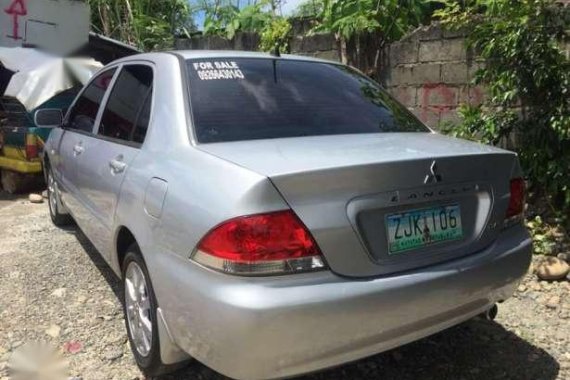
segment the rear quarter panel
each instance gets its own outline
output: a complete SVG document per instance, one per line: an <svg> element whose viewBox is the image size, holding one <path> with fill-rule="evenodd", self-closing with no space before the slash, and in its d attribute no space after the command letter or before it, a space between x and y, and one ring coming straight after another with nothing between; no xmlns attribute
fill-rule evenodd
<svg viewBox="0 0 570 380"><path fill-rule="evenodd" d="M164 154L151 154L147 152L141 152L129 170L129 174L124 182L116 217L117 226L126 226L136 237L148 266L150 275L162 308L168 311L169 307L176 304L177 283L172 281L172 274L163 270L161 262L164 256L175 256L169 260L175 259L180 261L180 270L185 271L184 267L198 265L190 260L190 256L200 239L212 228L223 221L234 217L270 211L286 209L287 205L267 178L205 153L201 152L190 146L186 146ZM151 178L158 178L166 182L167 190L159 218L150 215L144 205L145 193Z"/></svg>

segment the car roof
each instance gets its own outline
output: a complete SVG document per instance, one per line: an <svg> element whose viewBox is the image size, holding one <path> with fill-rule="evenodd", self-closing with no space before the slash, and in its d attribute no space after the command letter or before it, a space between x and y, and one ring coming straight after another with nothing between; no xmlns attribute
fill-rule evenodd
<svg viewBox="0 0 570 380"><path fill-rule="evenodd" d="M266 52L243 51L221 50L181 50L172 52L179 55L186 59L216 58L255 58L276 59L274 58L289 59L310 61L331 62L324 60L306 56L283 54L276 56Z"/></svg>
<svg viewBox="0 0 570 380"><path fill-rule="evenodd" d="M173 54L185 59L194 59L225 58L229 59L234 58L246 58L269 59L276 59L291 60L313 62L341 64L338 62L327 60L306 56L282 54L278 57L269 53L261 52L245 51L223 50L176 50L173 51L146 53L129 56L115 61L117 63L132 60L149 58L158 54Z"/></svg>

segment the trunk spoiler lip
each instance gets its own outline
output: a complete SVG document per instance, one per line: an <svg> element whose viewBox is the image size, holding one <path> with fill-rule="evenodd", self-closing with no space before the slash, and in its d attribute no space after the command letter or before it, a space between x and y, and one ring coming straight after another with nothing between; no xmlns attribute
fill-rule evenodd
<svg viewBox="0 0 570 380"><path fill-rule="evenodd" d="M298 137L239 141L199 144L194 147L202 152L262 175L270 177L354 167L358 167L393 162L402 162L423 159L442 159L457 156L504 155L515 155L517 153L499 148L429 132L399 132L392 133L354 134Z"/></svg>
<svg viewBox="0 0 570 380"><path fill-rule="evenodd" d="M509 152L503 153L463 154L453 154L438 156L428 156L421 158L409 158L390 161L381 161L332 166L327 167L309 168L300 169L288 171L284 170L276 171L261 170L261 168L255 167L231 158L208 151L203 152L226 162L230 163L239 167L270 179L277 179L302 174L308 175L313 173L322 172L320 173L331 172L341 169L344 170L349 170L352 168L361 168L372 167L376 165L387 164L391 162L396 163L402 163L420 160L430 161L436 159L448 159L456 157L476 157L482 155L493 155L500 156L509 155ZM518 164L518 160L514 160L511 178L517 177L520 172L520 167L517 171Z"/></svg>

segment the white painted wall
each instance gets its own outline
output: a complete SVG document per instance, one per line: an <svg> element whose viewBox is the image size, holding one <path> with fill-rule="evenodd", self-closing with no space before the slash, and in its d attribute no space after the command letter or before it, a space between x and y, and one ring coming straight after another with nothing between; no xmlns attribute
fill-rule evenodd
<svg viewBox="0 0 570 380"><path fill-rule="evenodd" d="M34 45L59 54L65 54L78 48L88 41L89 22L89 8L86 2L79 0L0 0L0 46L13 47L27 45Z"/></svg>

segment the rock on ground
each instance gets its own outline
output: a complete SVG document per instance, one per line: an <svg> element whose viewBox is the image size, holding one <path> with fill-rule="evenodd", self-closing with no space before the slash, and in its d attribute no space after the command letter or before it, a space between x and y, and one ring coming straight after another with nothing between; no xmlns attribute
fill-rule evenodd
<svg viewBox="0 0 570 380"><path fill-rule="evenodd" d="M30 193L28 198L31 203L43 203L44 198L43 198L41 194Z"/></svg>
<svg viewBox="0 0 570 380"><path fill-rule="evenodd" d="M565 261L559 258L555 257L546 257L536 268L536 273L539 278L543 280L557 280L565 278L570 271L570 265Z"/></svg>
<svg viewBox="0 0 570 380"><path fill-rule="evenodd" d="M120 283L86 238L74 228L67 230L55 228L50 221L46 204L38 206L19 200L0 204L0 380L8 376L6 366L13 351L25 343L46 340L60 349L69 363L69 378L88 380L131 380L144 378L134 362L127 340L120 302ZM499 314L495 323L477 319L406 346L330 370L302 377L296 380L412 380L532 379L557 380L570 379L570 287L568 282L538 282L535 276L529 274L522 282L515 296L499 306ZM197 363L163 378L170 380L194 380L223 378L201 365Z"/></svg>

